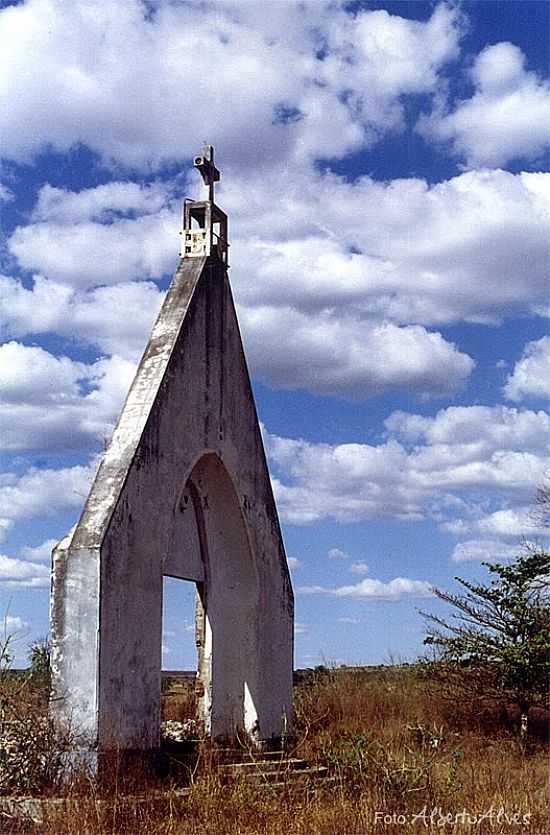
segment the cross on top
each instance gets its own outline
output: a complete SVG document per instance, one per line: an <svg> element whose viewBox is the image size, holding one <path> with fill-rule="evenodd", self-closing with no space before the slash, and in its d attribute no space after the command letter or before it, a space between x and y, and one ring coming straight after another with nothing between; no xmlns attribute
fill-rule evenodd
<svg viewBox="0 0 550 835"><path fill-rule="evenodd" d="M228 224L227 215L214 203L214 184L220 180L220 173L214 163L214 149L212 145L205 144L202 149L201 155L194 158L194 167L200 172L207 194L200 200L185 199L183 210L183 227L182 234L183 238L181 252L182 258L207 257L217 258L228 269Z"/></svg>
<svg viewBox="0 0 550 835"><path fill-rule="evenodd" d="M204 183L208 190L208 200L214 203L214 183L220 181L220 173L214 164L214 149L212 145L204 144L201 155L194 158L194 167L197 168L201 175Z"/></svg>

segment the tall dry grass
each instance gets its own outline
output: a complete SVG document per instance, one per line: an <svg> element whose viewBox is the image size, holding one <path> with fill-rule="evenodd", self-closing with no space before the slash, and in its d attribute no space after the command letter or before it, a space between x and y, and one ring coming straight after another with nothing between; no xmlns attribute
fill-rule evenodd
<svg viewBox="0 0 550 835"><path fill-rule="evenodd" d="M454 712L447 699L440 698L416 667L367 671L323 671L306 676L296 687L296 741L292 754L329 767L332 781L315 785L288 785L277 790L224 779L206 746L195 770L189 774L189 793L184 797L178 796L178 786L151 782L131 804L123 798L115 780L98 804L99 794L93 783L80 786L80 793L39 828L40 835L103 835L122 832L134 835L340 835L364 835L372 833L527 833L534 835L550 832L548 746L534 741L526 752L509 729L494 724L486 727L458 703ZM0 832L11 833L10 824L6 822ZM453 822L443 815L458 816Z"/></svg>

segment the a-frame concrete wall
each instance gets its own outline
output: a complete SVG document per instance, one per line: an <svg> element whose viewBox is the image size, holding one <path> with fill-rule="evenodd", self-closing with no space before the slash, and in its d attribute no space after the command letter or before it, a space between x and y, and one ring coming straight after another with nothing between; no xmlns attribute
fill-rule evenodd
<svg viewBox="0 0 550 835"><path fill-rule="evenodd" d="M292 711L293 595L247 369L226 270L216 258L182 259L170 288L77 527L54 551L51 608L53 711L58 723L82 735L82 746L89 749L155 748L159 743L162 608L162 577L166 574L196 581L199 591L199 672L205 689L200 706L206 729L214 736L228 736L243 727L260 741L284 734Z"/></svg>

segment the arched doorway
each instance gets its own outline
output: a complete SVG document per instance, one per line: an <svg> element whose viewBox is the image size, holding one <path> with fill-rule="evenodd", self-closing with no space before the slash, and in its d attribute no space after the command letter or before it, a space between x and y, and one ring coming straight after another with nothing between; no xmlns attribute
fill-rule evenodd
<svg viewBox="0 0 550 835"><path fill-rule="evenodd" d="M205 454L193 468L182 495L191 499L179 503L188 520L186 529L197 532L184 537L190 548L196 540L203 568L203 580L197 582L197 606L196 635L198 654L198 698L199 716L206 732L215 738L239 736L244 730L252 739L261 737L256 706L256 693L258 681L258 616L259 584L245 523L237 494L227 470L216 454Z"/></svg>

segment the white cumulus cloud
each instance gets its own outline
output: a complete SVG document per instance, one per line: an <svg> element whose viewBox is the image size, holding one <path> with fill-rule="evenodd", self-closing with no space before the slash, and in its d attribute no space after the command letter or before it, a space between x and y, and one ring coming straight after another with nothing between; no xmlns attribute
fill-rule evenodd
<svg viewBox="0 0 550 835"><path fill-rule="evenodd" d="M46 518L62 511L79 509L83 505L88 493L89 487L96 470L96 461L87 466L81 465L59 469L47 468L30 468L21 475L9 472L0 475L0 519L9 524L19 521L41 517Z"/></svg>
<svg viewBox="0 0 550 835"><path fill-rule="evenodd" d="M425 395L444 395L462 388L473 367L473 359L430 327L461 321L496 324L509 315L537 311L547 301L548 219L550 208L550 175L471 172L432 186L415 178L380 184L365 176L355 183L305 167L269 175L252 172L244 184L240 174L228 175L221 197L232 218L233 285L251 369L270 385L358 399L403 386ZM135 360L142 348L163 296L152 282L177 266L179 207L171 188L154 183L149 187L120 181L75 193L44 185L29 223L15 230L8 244L24 269L36 271L31 289L14 278L0 277L2 327L7 336L54 331ZM120 315L130 307L133 316Z"/></svg>
<svg viewBox="0 0 550 835"><path fill-rule="evenodd" d="M85 364L75 362L65 357L57 358L39 346L25 346L16 342L9 342L0 346L0 387L3 402L12 404L24 402L29 403L33 402L42 406L55 400L72 401L79 396L78 382L88 375Z"/></svg>
<svg viewBox="0 0 550 835"><path fill-rule="evenodd" d="M467 534L474 534L486 541L499 542L505 551L509 545L517 550L519 544L540 537L544 537L549 532L537 522L536 515L531 507L518 505L519 506L503 508L487 513L480 507L476 511L472 508L468 517L441 523L441 530L461 537Z"/></svg>
<svg viewBox="0 0 550 835"><path fill-rule="evenodd" d="M456 56L462 27L459 14L448 4L440 4L427 21L411 21L383 11L361 10L352 14L341 2L271 4L267 16L263 3L173 2L161 0L152 8L137 0L109 0L91 5L85 0L29 0L0 12L0 129L5 157L25 162L47 147L62 151L83 143L109 162L146 169L193 156L205 135L224 148L228 159L246 168L258 164L258 147L271 167L287 159L342 155L375 141L384 131L402 128L404 94L435 92L440 69Z"/></svg>
<svg viewBox="0 0 550 835"><path fill-rule="evenodd" d="M470 166L499 166L517 158L538 158L550 147L550 84L525 68L526 60L520 48L509 42L500 42L486 47L477 57L472 67L471 76L475 89L472 97L459 102L449 113L442 108L420 122L419 128L426 136L451 143L454 151L465 158Z"/></svg>
<svg viewBox="0 0 550 835"><path fill-rule="evenodd" d="M230 210L237 235L233 242L234 284L239 303L246 307L290 307L309 315L345 310L354 320L369 323L381 319L401 324L439 325L462 321L496 324L517 313L534 311L548 302L550 173L513 174L505 171L471 171L431 185L418 177L379 182L365 175L352 183L333 175L304 170L297 172L282 172L264 182L259 175L244 189L239 179L228 178L223 191L224 206Z"/></svg>
<svg viewBox="0 0 550 835"><path fill-rule="evenodd" d="M135 364L116 356L101 359L90 365L75 362L65 357L58 358L41 348L10 341L0 347L0 449L11 452L42 448L49 451L92 447L109 436L135 371Z"/></svg>
<svg viewBox="0 0 550 835"><path fill-rule="evenodd" d="M0 624L4 635L10 635L16 632L18 632L24 629L29 625L20 617L7 614L1 619Z"/></svg>
<svg viewBox="0 0 550 835"><path fill-rule="evenodd" d="M512 373L507 379L504 389L504 396L510 400L519 401L529 397L550 399L550 336L546 336L538 340L529 342L525 347L522 358L517 362Z"/></svg>
<svg viewBox="0 0 550 835"><path fill-rule="evenodd" d="M365 575L369 573L369 567L367 563L363 562L353 563L350 567L350 572L359 575Z"/></svg>
<svg viewBox="0 0 550 835"><path fill-rule="evenodd" d="M253 370L257 376L278 388L296 389L302 388L321 394L330 394L352 399L361 399L380 393L389 388L409 387L419 394L440 396L449 394L463 387L475 364L472 358L447 341L438 333L430 332L418 325L401 327L391 323L368 323L341 311L335 316L326 311L317 316L306 315L291 309L258 307L254 309L240 308L240 319L244 337Z"/></svg>
<svg viewBox="0 0 550 835"><path fill-rule="evenodd" d="M320 586L303 586L298 588L298 593L314 595L316 594L340 597L350 597L355 598L396 600L406 597L426 597L432 594L432 586L429 582L400 577L396 577L387 583L377 579L365 579L356 584L331 588Z"/></svg>
<svg viewBox="0 0 550 835"><path fill-rule="evenodd" d="M159 209L159 194L143 197L143 204L136 200L133 207L124 194L125 208L134 208L137 216L119 217L116 213L121 203L120 189L131 188L131 184L110 183L117 189L105 186L79 193L62 192L46 186L39 195L36 216L28 225L18 227L8 241L8 247L23 269L43 273L56 283L81 289L98 285L109 285L141 279L157 279L173 271L177 248L180 204L169 204ZM115 211L116 221L107 215ZM53 191L59 192L53 200Z"/></svg>
<svg viewBox="0 0 550 835"><path fill-rule="evenodd" d="M32 588L47 588L50 584L50 571L49 566L39 563L35 563L10 557L0 554L0 587L5 589ZM14 625L13 629L19 628Z"/></svg>
<svg viewBox="0 0 550 835"><path fill-rule="evenodd" d="M14 199L14 195L11 189L4 184L0 182L0 203L5 202L9 202Z"/></svg>
<svg viewBox="0 0 550 835"><path fill-rule="evenodd" d="M518 547L498 540L484 539L472 539L457 543L453 551L451 557L452 561L459 562L473 561L478 562L484 561L489 562L512 559L518 556Z"/></svg>
<svg viewBox="0 0 550 835"><path fill-rule="evenodd" d="M25 546L21 548L20 555L23 559L32 561L31 562L43 560L50 561L52 551L59 542L55 539L49 539L36 546Z"/></svg>
<svg viewBox="0 0 550 835"><path fill-rule="evenodd" d="M143 281L139 282L118 283L112 286L102 286L87 290L77 291L67 285L60 284L38 275L34 277L32 289L27 289L18 279L0 275L0 331L7 337L20 337L54 332L87 345L92 345L109 354L115 354L126 360L135 362L141 355L154 320L160 309L164 295L152 282Z"/></svg>
<svg viewBox="0 0 550 835"><path fill-rule="evenodd" d="M519 517L510 518L510 511L520 513L534 497L535 490L549 465L550 416L546 413L502 407L472 407L443 408L434 418L395 411L385 422L390 437L378 444L350 443L333 445L264 434L267 451L274 473L274 488L282 518L292 524L308 524L329 517L343 522L377 518L386 518L415 520L431 518L445 526L447 532L459 535L465 532L464 524L472 525L491 512L507 511L485 524L484 534L502 532L507 525L511 532ZM496 499L507 502L507 507L489 507L487 503ZM471 520L457 523L466 513Z"/></svg>
<svg viewBox="0 0 550 835"><path fill-rule="evenodd" d="M338 548L331 548L328 552L328 558L331 560L346 560L350 558L350 555Z"/></svg>

